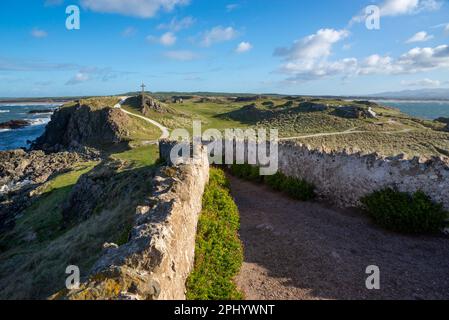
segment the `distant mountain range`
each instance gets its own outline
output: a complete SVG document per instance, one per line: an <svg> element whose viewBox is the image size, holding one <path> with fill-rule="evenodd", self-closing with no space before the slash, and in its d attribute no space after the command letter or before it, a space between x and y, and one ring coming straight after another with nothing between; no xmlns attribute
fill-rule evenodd
<svg viewBox="0 0 449 320"><path fill-rule="evenodd" d="M387 92L368 95L368 97L373 98L381 98L396 99L419 100L449 100L449 88L443 88L439 89L429 89L407 90L395 92Z"/></svg>

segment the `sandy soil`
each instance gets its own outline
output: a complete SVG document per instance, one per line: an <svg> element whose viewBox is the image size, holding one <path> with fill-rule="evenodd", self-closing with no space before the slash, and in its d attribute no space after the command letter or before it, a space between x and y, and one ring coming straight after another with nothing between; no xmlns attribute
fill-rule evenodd
<svg viewBox="0 0 449 320"><path fill-rule="evenodd" d="M230 177L233 195L240 210L242 223L241 236L245 249L245 260L241 272L236 281L248 300L296 299L449 299L449 239L445 237L410 237L383 231L375 226L359 212L337 210L323 204L295 201L279 193L273 192L266 187L246 182ZM365 284L366 279L369 275L365 273L368 265L377 265L380 269L380 290L367 290Z"/></svg>

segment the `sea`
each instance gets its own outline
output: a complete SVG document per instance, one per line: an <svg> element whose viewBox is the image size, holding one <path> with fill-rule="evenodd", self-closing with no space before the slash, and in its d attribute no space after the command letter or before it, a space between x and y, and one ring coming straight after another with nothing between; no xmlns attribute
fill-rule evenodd
<svg viewBox="0 0 449 320"><path fill-rule="evenodd" d="M441 117L449 118L449 101L422 101L418 100L414 101L396 100L375 100L376 103L387 106L393 107L399 109L404 113L414 117L430 120L434 120Z"/></svg>
<svg viewBox="0 0 449 320"><path fill-rule="evenodd" d="M6 122L10 120L29 120L33 125L22 129L14 130L0 130L0 151L19 148L25 148L29 147L28 142L34 140L43 134L46 125L50 120L52 113L40 114L30 114L29 112L33 110L44 110L48 109L55 110L62 105L58 104L25 103L0 103L0 123ZM449 101L415 101L393 100L375 100L378 104L394 107L411 116L431 120L441 117L445 117L449 118Z"/></svg>
<svg viewBox="0 0 449 320"><path fill-rule="evenodd" d="M32 103L0 103L0 123L6 122L12 120L26 120L30 122L30 126L20 129L0 129L0 151L5 150L21 148L29 148L29 142L34 140L43 134L45 127L49 122L53 112L50 112L42 114L30 114L30 111L37 110L55 110L62 105L60 104Z"/></svg>

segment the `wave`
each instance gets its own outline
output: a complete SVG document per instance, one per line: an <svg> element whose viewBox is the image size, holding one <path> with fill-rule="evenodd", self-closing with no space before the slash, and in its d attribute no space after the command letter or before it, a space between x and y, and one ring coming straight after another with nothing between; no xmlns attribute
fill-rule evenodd
<svg viewBox="0 0 449 320"><path fill-rule="evenodd" d="M35 126L47 124L49 123L51 119L49 118L39 118L35 119L26 119L24 120L29 121L31 126Z"/></svg>
<svg viewBox="0 0 449 320"><path fill-rule="evenodd" d="M0 129L0 133L5 132L7 132L11 130L12 129Z"/></svg>
<svg viewBox="0 0 449 320"><path fill-rule="evenodd" d="M0 113L8 113L11 111L9 110L0 110Z"/></svg>
<svg viewBox="0 0 449 320"><path fill-rule="evenodd" d="M63 105L62 103L0 103L0 107L21 107L19 106L26 107L34 106L37 107L59 107Z"/></svg>

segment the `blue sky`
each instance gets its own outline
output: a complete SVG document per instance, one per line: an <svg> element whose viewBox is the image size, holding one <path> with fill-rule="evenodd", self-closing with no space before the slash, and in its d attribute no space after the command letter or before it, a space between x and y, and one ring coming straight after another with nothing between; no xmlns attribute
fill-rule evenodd
<svg viewBox="0 0 449 320"><path fill-rule="evenodd" d="M396 90L449 87L449 4L447 0L328 0L324 1L300 0L105 0L2 0L0 6L0 97L82 95L106 95L136 90L143 80L151 91L204 91L336 95L354 95ZM80 30L67 30L65 26L67 5L79 5L81 24ZM368 30L365 23L365 7L376 4L380 11L380 30Z"/></svg>

